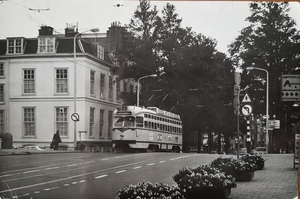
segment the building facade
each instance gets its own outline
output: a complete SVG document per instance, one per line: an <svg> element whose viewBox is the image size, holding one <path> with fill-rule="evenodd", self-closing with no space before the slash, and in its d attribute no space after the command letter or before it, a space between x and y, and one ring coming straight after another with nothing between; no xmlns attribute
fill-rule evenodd
<svg viewBox="0 0 300 199"><path fill-rule="evenodd" d="M19 146L26 144L35 144L39 146L48 148L54 134L59 131L62 141L60 145L72 150L83 142L88 148L103 151L111 151L111 140L112 114L116 107L122 103L119 97L120 92L125 92L129 90L133 82L129 80L115 81L110 69L117 66L112 58L113 54L106 51L104 43L94 42L90 38L85 40L84 35L76 37L76 56L74 56L74 37L77 33L76 29L67 27L64 35L53 35L53 27L45 26L40 29L38 38L8 38L0 41L0 133L12 133L14 145ZM74 122L70 116L76 112L79 116L79 121Z"/></svg>

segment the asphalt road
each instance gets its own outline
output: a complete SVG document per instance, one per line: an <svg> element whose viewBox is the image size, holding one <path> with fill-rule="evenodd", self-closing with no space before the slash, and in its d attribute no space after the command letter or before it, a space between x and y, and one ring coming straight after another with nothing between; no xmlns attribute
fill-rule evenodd
<svg viewBox="0 0 300 199"><path fill-rule="evenodd" d="M0 157L1 164L0 181L0 195L4 195L7 197L18 196L18 198L52 198L76 198L81 199L85 198L110 199L114 198L118 190L124 188L130 184L136 184L140 182L165 183L169 185L176 185L172 178L181 168L186 166L195 167L201 164L207 164L217 157L216 155L173 153L135 153L131 154L101 153L65 153L63 154L40 154L30 155L4 156Z"/></svg>

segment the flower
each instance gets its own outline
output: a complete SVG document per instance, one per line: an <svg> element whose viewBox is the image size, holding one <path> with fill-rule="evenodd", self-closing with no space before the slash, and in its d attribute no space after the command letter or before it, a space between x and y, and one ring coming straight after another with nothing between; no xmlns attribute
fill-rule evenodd
<svg viewBox="0 0 300 199"><path fill-rule="evenodd" d="M116 195L116 199L158 199L162 198L171 199L184 199L180 189L176 186L170 186L166 184L159 183L155 183L153 184L149 182L140 182L136 184L138 185L129 185L123 189L120 189Z"/></svg>

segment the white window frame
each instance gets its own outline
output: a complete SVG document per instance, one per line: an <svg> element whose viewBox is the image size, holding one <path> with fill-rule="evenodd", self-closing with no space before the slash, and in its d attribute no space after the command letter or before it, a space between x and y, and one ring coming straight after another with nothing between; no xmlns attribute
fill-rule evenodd
<svg viewBox="0 0 300 199"><path fill-rule="evenodd" d="M5 84L0 84L0 103L3 104L5 103Z"/></svg>
<svg viewBox="0 0 300 199"><path fill-rule="evenodd" d="M113 111L108 111L108 138L111 138L112 136L112 132L113 118Z"/></svg>
<svg viewBox="0 0 300 199"><path fill-rule="evenodd" d="M95 96L95 76L96 72L92 70L90 70L90 94L91 96Z"/></svg>
<svg viewBox="0 0 300 199"><path fill-rule="evenodd" d="M55 51L55 37L39 37L38 40L38 53L54 53Z"/></svg>
<svg viewBox="0 0 300 199"><path fill-rule="evenodd" d="M105 88L106 82L105 84L106 76L105 74L100 74L100 98L105 99Z"/></svg>
<svg viewBox="0 0 300 199"><path fill-rule="evenodd" d="M90 124L89 128L90 126L89 131L89 137L93 137L94 133L94 123L95 119L94 121L95 117L95 108L91 107L90 108Z"/></svg>
<svg viewBox="0 0 300 199"><path fill-rule="evenodd" d="M112 101L113 99L113 77L111 76L109 76L109 100Z"/></svg>
<svg viewBox="0 0 300 199"><path fill-rule="evenodd" d="M102 60L104 60L104 47L98 44L97 45L97 57Z"/></svg>
<svg viewBox="0 0 300 199"><path fill-rule="evenodd" d="M35 69L28 68L24 68L26 69L23 69L23 94L35 94ZM32 89L29 87L32 86ZM29 71L30 73L30 74L28 73ZM24 73L26 72L27 74ZM31 73L32 72L34 73Z"/></svg>
<svg viewBox="0 0 300 199"><path fill-rule="evenodd" d="M105 109L100 109L99 125L99 138L103 138L104 136L104 119Z"/></svg>
<svg viewBox="0 0 300 199"><path fill-rule="evenodd" d="M55 71L55 93L58 94L68 94L69 90L69 85L68 81L69 76L68 73L69 73L68 68L56 68ZM62 71L59 73L57 72ZM67 72L64 72L65 71Z"/></svg>
<svg viewBox="0 0 300 199"><path fill-rule="evenodd" d="M23 45L24 41L23 38L10 38L12 39L7 39L7 54L23 54Z"/></svg>
<svg viewBox="0 0 300 199"><path fill-rule="evenodd" d="M56 130L55 132L59 131L60 136L63 137L68 137L68 127L69 123L68 118L68 107L55 107L55 120Z"/></svg>
<svg viewBox="0 0 300 199"><path fill-rule="evenodd" d="M35 137L36 135L36 108L34 107L23 107L23 133L24 137Z"/></svg>

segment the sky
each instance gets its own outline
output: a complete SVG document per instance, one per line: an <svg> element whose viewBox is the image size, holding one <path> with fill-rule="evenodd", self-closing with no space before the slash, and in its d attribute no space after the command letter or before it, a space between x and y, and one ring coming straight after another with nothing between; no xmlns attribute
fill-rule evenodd
<svg viewBox="0 0 300 199"><path fill-rule="evenodd" d="M8 37L18 37L33 38L38 36L38 30L40 26L45 25L53 27L56 33L64 33L64 29L69 25L76 25L78 22L79 32L94 28L99 28L100 32L105 33L114 21L119 21L123 25L129 23L139 3L139 0L0 0L0 39L4 39ZM152 6L156 6L160 12L168 2L176 6L176 12L182 20L182 27L191 27L194 32L199 33L217 40L217 50L226 53L229 44L234 41L242 29L247 26L246 17L250 16L249 5L250 1L166 1L161 0L149 2ZM296 2L290 2L291 10L289 14L297 23L297 29L300 30L300 3ZM117 8L117 4L123 5ZM34 9L41 9L39 11Z"/></svg>

